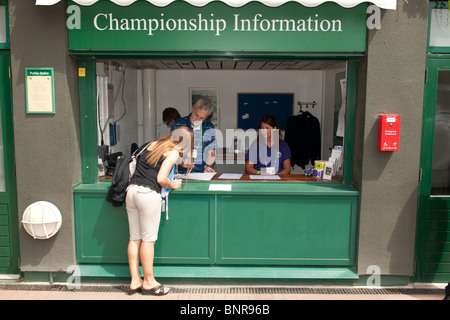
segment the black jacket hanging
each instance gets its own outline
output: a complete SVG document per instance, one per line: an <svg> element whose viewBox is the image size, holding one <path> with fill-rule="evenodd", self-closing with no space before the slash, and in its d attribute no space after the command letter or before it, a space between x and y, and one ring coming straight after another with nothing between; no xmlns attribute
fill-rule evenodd
<svg viewBox="0 0 450 320"><path fill-rule="evenodd" d="M306 165L313 164L315 160L321 160L321 133L319 120L307 111L298 115L289 117L286 124L285 141L289 146L291 150L291 166L297 165L304 169Z"/></svg>

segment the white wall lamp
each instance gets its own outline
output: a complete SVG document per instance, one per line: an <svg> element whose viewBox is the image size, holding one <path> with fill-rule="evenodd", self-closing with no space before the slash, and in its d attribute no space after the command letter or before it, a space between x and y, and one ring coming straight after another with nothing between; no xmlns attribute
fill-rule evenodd
<svg viewBox="0 0 450 320"><path fill-rule="evenodd" d="M62 218L61 214L59 210L56 206L49 202L43 201L38 201L28 206L25 210L23 214L22 221L24 228L34 239L48 239L54 236L58 232L61 227L62 223Z"/></svg>

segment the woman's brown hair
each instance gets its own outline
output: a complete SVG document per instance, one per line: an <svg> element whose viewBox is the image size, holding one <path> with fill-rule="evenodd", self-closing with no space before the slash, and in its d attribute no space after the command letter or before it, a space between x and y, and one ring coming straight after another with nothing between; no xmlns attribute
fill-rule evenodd
<svg viewBox="0 0 450 320"><path fill-rule="evenodd" d="M154 166L158 163L163 155L171 151L176 147L178 149L180 156L185 155L189 157L191 163L193 163L193 158L194 134L192 130L185 126L181 126L170 132L167 136L156 141L155 147L147 155L145 159L149 165ZM189 174L192 168L188 169Z"/></svg>

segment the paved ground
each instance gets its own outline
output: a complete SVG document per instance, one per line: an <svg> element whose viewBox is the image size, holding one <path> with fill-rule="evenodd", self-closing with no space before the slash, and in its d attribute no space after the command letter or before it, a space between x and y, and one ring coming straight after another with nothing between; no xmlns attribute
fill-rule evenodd
<svg viewBox="0 0 450 320"><path fill-rule="evenodd" d="M200 285L170 285L172 292L163 297L145 296L138 294L131 296L126 295L127 284L83 284L77 289L70 290L65 283L27 283L2 281L0 285L0 300L168 300L191 301L212 300L216 301L223 300L237 300L243 302L247 300L260 301L277 300L442 300L444 296L444 289L446 284L417 284L406 287L396 287L370 288L366 287L302 286L278 286L238 285L234 286L226 285L222 286Z"/></svg>

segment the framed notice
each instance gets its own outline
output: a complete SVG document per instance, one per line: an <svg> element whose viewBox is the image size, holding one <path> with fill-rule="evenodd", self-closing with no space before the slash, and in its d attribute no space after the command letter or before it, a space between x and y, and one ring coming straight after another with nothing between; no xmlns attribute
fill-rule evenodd
<svg viewBox="0 0 450 320"><path fill-rule="evenodd" d="M27 113L33 114L54 114L55 112L54 80L54 72L53 68L25 68L26 103Z"/></svg>

